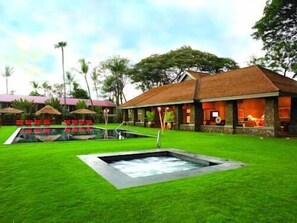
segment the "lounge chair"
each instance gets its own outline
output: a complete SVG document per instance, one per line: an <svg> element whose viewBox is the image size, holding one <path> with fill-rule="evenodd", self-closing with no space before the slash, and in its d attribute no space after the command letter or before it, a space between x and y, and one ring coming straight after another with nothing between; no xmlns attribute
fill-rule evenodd
<svg viewBox="0 0 297 223"><path fill-rule="evenodd" d="M78 120L71 120L72 125L78 125Z"/></svg>
<svg viewBox="0 0 297 223"><path fill-rule="evenodd" d="M79 125L85 125L85 121L82 119L81 119L78 121Z"/></svg>
<svg viewBox="0 0 297 223"><path fill-rule="evenodd" d="M41 125L41 120L34 120L34 125L37 126Z"/></svg>
<svg viewBox="0 0 297 223"><path fill-rule="evenodd" d="M30 125L31 127L33 120L25 120L25 125L29 125L28 126Z"/></svg>
<svg viewBox="0 0 297 223"><path fill-rule="evenodd" d="M71 121L69 120L64 120L64 125L71 125Z"/></svg>
<svg viewBox="0 0 297 223"><path fill-rule="evenodd" d="M85 120L86 125L93 125L93 124L92 120Z"/></svg>
<svg viewBox="0 0 297 223"><path fill-rule="evenodd" d="M23 126L23 120L16 120L16 126Z"/></svg>
<svg viewBox="0 0 297 223"><path fill-rule="evenodd" d="M49 125L48 126L50 125L50 120L46 119L43 121L44 126L45 125Z"/></svg>

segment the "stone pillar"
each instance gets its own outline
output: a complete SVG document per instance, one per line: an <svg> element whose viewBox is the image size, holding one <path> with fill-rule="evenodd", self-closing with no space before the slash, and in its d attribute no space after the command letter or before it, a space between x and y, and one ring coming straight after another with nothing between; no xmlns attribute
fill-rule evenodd
<svg viewBox="0 0 297 223"><path fill-rule="evenodd" d="M180 128L180 124L182 124L183 116L183 111L182 106L184 105L178 104L180 105L175 105L176 110L175 111L175 129L179 130Z"/></svg>
<svg viewBox="0 0 297 223"><path fill-rule="evenodd" d="M144 108L143 110L144 114L143 112L144 120L143 119L144 124L144 127L148 126L147 125L148 120L147 122L147 120L146 111L150 111L150 109L148 108Z"/></svg>
<svg viewBox="0 0 297 223"><path fill-rule="evenodd" d="M202 103L200 102L195 102L193 106L193 114L195 129L195 131L201 131L201 125L203 125L204 116L203 118L204 112L203 113ZM191 115L191 121L192 119L192 113ZM192 109L191 110L192 112Z"/></svg>
<svg viewBox="0 0 297 223"><path fill-rule="evenodd" d="M265 127L268 127L273 128L273 136L278 136L279 121L278 102L278 97L267 97L269 98L265 98L265 117L264 121L265 123Z"/></svg>
<svg viewBox="0 0 297 223"><path fill-rule="evenodd" d="M122 112L123 117L123 121L125 122L129 121L128 113L128 109L123 109Z"/></svg>
<svg viewBox="0 0 297 223"><path fill-rule="evenodd" d="M295 98L291 97L291 107L290 118L289 133L293 134L297 134L297 98Z"/></svg>
<svg viewBox="0 0 297 223"><path fill-rule="evenodd" d="M235 128L238 122L238 114L237 101L227 101L226 104L226 118L225 127L228 127Z"/></svg>
<svg viewBox="0 0 297 223"><path fill-rule="evenodd" d="M138 109L136 108L135 107L132 111L132 118L133 124L135 127L137 120L138 122Z"/></svg>

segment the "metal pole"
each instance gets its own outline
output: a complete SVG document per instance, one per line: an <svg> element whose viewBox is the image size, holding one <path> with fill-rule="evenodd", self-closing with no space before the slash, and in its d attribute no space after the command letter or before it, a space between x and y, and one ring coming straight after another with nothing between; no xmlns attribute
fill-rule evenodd
<svg viewBox="0 0 297 223"><path fill-rule="evenodd" d="M161 145L161 140L160 139L161 133L160 135L161 131L159 129L157 136L157 149L160 149Z"/></svg>

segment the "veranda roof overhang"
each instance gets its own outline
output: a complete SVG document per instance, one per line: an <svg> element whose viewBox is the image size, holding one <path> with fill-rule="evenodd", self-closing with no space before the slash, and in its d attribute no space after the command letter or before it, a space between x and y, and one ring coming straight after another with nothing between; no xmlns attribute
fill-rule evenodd
<svg viewBox="0 0 297 223"><path fill-rule="evenodd" d="M200 102L210 102L223 101L236 100L249 99L262 98L271 97L288 96L293 97L297 97L297 94L295 93L287 92L278 91L274 92L262 93L245 95L233 96L225 97L213 98L209 98L197 100Z"/></svg>
<svg viewBox="0 0 297 223"><path fill-rule="evenodd" d="M207 102L224 101L236 100L249 99L262 98L271 97L275 97L280 96L280 92L268 92L270 93L265 93L253 94L245 95L231 96L227 97L211 98L201 99L198 101L203 102Z"/></svg>
<svg viewBox="0 0 297 223"><path fill-rule="evenodd" d="M186 100L188 101L184 101L168 102L159 103L151 104L139 105L124 107L119 107L119 109L124 109L141 108L150 107L167 106L181 104L187 104L194 103L194 100Z"/></svg>

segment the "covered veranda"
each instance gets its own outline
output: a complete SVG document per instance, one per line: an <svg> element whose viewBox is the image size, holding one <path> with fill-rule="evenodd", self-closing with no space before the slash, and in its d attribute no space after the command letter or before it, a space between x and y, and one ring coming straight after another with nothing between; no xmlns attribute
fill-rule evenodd
<svg viewBox="0 0 297 223"><path fill-rule="evenodd" d="M154 88L133 99L121 106L123 113L123 120L132 125L147 126L146 111L155 111L154 127L160 127L160 119L158 115L158 108L160 108L162 118L166 111L173 111L175 116L174 125L174 129L210 132L217 132L235 134L244 134L266 136L297 135L297 82L291 79L282 76L276 73L258 66L253 66L219 74L206 76L202 78L193 80L186 80L180 83L167 85L160 87ZM246 84L238 85L239 81Z"/></svg>

